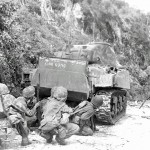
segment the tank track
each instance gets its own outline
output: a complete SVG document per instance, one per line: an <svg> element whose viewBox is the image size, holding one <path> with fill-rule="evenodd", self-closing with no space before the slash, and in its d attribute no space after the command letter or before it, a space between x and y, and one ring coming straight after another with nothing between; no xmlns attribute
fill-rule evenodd
<svg viewBox="0 0 150 150"><path fill-rule="evenodd" d="M122 117L124 116L126 112L127 102L127 91L123 90L113 90L115 91L111 91L105 92L107 91L100 91L96 93L99 95L104 95L106 96L106 100L104 101L102 106L100 108L98 112L96 112L96 117L99 123L103 123L113 125Z"/></svg>

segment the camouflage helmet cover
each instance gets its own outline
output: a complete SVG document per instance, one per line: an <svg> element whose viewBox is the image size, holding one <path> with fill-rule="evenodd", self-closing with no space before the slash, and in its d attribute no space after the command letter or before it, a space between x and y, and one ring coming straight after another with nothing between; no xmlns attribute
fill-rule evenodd
<svg viewBox="0 0 150 150"><path fill-rule="evenodd" d="M54 87L52 90L52 97L60 101L65 101L67 98L68 94L67 89L61 86L57 87Z"/></svg>
<svg viewBox="0 0 150 150"><path fill-rule="evenodd" d="M23 97L28 98L33 97L35 94L35 88L33 86L29 86L24 89L23 90Z"/></svg>
<svg viewBox="0 0 150 150"><path fill-rule="evenodd" d="M5 84L1 83L0 84L0 93L1 95L8 94L10 92L8 88Z"/></svg>
<svg viewBox="0 0 150 150"><path fill-rule="evenodd" d="M104 99L104 95L97 95L93 97L91 101L92 104L97 108L101 106L102 105L105 98Z"/></svg>
<svg viewBox="0 0 150 150"><path fill-rule="evenodd" d="M51 97L55 96L54 95L54 91L55 91L57 87L56 86L52 88L51 91Z"/></svg>

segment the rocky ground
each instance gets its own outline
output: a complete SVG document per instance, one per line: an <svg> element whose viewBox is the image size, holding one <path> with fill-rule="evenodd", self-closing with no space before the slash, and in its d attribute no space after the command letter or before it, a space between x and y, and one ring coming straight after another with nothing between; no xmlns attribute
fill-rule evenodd
<svg viewBox="0 0 150 150"><path fill-rule="evenodd" d="M99 131L94 134L95 135L90 137L77 136L73 136L69 139L67 139L67 143L69 143L65 146L61 146L56 143L55 140L50 144L46 144L44 139L40 137L37 133L33 132L31 133L29 137L32 142L32 144L26 147L23 147L19 146L21 140L20 136L15 134L15 131L12 131L12 135L11 140L7 140L3 141L3 148L1 147L0 149L15 150L49 150L47 149L56 150L74 150L78 149L85 150L126 150L134 149L139 150L143 149L144 150L149 150L150 146L149 144L150 134L150 103L149 101L145 103L145 105L140 109L139 110L140 103L138 104L129 102L128 105L126 116L113 126L103 125L98 125Z"/></svg>

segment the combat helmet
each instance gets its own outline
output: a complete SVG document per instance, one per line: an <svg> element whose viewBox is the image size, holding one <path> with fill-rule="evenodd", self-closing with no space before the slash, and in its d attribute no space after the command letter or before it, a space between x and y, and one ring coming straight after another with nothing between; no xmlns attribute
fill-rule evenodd
<svg viewBox="0 0 150 150"><path fill-rule="evenodd" d="M96 108L100 107L102 105L105 98L104 99L104 95L97 95L92 98L91 102L94 106Z"/></svg>
<svg viewBox="0 0 150 150"><path fill-rule="evenodd" d="M1 83L0 84L0 95L10 94L8 93L10 92L8 88L5 84Z"/></svg>
<svg viewBox="0 0 150 150"><path fill-rule="evenodd" d="M33 97L35 94L35 88L33 86L30 86L26 87L24 90L23 88L23 92L21 93L23 93L23 97L28 98Z"/></svg>
<svg viewBox="0 0 150 150"><path fill-rule="evenodd" d="M52 98L54 98L58 100L59 101L66 101L68 94L67 89L61 86L57 86L59 87L54 87L54 89L52 89Z"/></svg>
<svg viewBox="0 0 150 150"><path fill-rule="evenodd" d="M56 86L52 88L51 91L51 97L55 96L54 95L54 91L55 91L57 87Z"/></svg>

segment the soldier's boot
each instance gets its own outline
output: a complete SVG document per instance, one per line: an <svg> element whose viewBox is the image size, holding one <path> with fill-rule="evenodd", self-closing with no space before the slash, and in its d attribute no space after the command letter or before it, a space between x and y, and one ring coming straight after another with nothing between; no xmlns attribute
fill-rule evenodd
<svg viewBox="0 0 150 150"><path fill-rule="evenodd" d="M56 138L55 138L58 143L58 144L62 145L66 145L67 143L65 141L67 135L66 130L66 128L62 126L58 126L60 127L57 127L57 131Z"/></svg>
<svg viewBox="0 0 150 150"><path fill-rule="evenodd" d="M31 143L28 138L29 137L22 137L21 147L22 146L26 146L31 144Z"/></svg>
<svg viewBox="0 0 150 150"><path fill-rule="evenodd" d="M47 143L51 143L53 139L53 135L52 135L48 132L43 133L45 132L41 132L40 135L44 138L45 138Z"/></svg>
<svg viewBox="0 0 150 150"><path fill-rule="evenodd" d="M62 145L66 145L67 144L65 140L58 137L60 136L56 135L56 140L58 143L58 144Z"/></svg>
<svg viewBox="0 0 150 150"><path fill-rule="evenodd" d="M47 139L46 140L47 143L51 143L53 139L53 136L49 136L51 137Z"/></svg>
<svg viewBox="0 0 150 150"><path fill-rule="evenodd" d="M29 130L23 126L23 125L20 121L17 125L16 123L16 128L18 132L22 137L21 146L26 146L30 144L31 144L31 143L28 138Z"/></svg>

